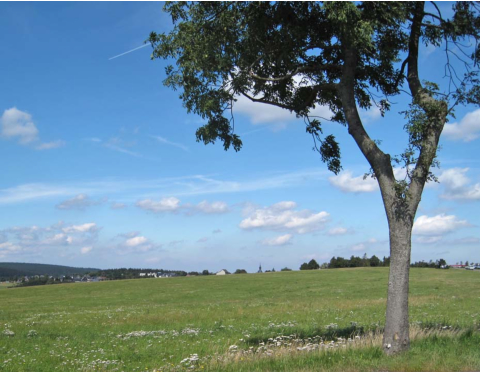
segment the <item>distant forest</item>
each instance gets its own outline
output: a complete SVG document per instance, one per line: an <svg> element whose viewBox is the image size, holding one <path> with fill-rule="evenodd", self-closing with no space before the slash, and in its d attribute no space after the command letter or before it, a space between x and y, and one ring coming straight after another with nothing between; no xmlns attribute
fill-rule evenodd
<svg viewBox="0 0 480 373"><path fill-rule="evenodd" d="M90 268L74 267L55 265L31 263L0 262L0 281L8 280L17 277L41 275L45 275L57 277L62 276L71 276L76 274L81 275L92 272L96 272L100 270L96 268Z"/></svg>

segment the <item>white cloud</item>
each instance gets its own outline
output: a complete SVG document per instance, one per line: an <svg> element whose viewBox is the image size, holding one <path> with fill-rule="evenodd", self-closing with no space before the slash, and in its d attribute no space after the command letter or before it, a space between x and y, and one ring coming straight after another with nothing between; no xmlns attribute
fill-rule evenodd
<svg viewBox="0 0 480 373"><path fill-rule="evenodd" d="M126 240L125 243L126 246L131 247L137 247L137 246L145 244L148 241L146 237L141 236L137 236Z"/></svg>
<svg viewBox="0 0 480 373"><path fill-rule="evenodd" d="M353 245L351 248L352 251L364 251L366 249L366 245L363 243L358 243L360 244Z"/></svg>
<svg viewBox="0 0 480 373"><path fill-rule="evenodd" d="M286 234L274 238L262 240L262 244L268 246L281 246L289 244L293 236L292 234Z"/></svg>
<svg viewBox="0 0 480 373"><path fill-rule="evenodd" d="M13 252L19 251L21 247L20 246L7 241L8 242L1 243L0 246L0 253Z"/></svg>
<svg viewBox="0 0 480 373"><path fill-rule="evenodd" d="M81 193L70 199L68 199L56 205L56 209L67 210L73 210L71 209L83 210L88 207L98 205L105 201L103 200L95 201L91 199L88 195Z"/></svg>
<svg viewBox="0 0 480 373"><path fill-rule="evenodd" d="M457 122L451 123L447 123L444 128L443 133L446 138L455 141L459 141L468 142L472 141L476 139L480 136L480 108L474 111L466 114L458 124Z"/></svg>
<svg viewBox="0 0 480 373"><path fill-rule="evenodd" d="M124 209L126 206L126 205L122 203L115 202L111 204L110 208L116 210L120 209Z"/></svg>
<svg viewBox="0 0 480 373"><path fill-rule="evenodd" d="M62 228L63 232L69 233L70 232L78 232L82 233L93 232L97 231L97 227L96 223L84 223L86 224L67 226L69 227Z"/></svg>
<svg viewBox="0 0 480 373"><path fill-rule="evenodd" d="M40 243L44 245L67 245L72 243L73 242L73 238L63 233L57 233L52 236L48 237L42 241Z"/></svg>
<svg viewBox="0 0 480 373"><path fill-rule="evenodd" d="M163 245L154 243L145 237L143 236L138 236L138 232L131 232L124 235L119 235L119 237L131 237L116 245L117 253L121 255L136 254L140 254L149 252L155 250L159 250ZM137 234L137 235L132 237L133 234Z"/></svg>
<svg viewBox="0 0 480 373"><path fill-rule="evenodd" d="M241 229L255 229L278 230L290 230L301 234L320 230L324 228L324 224L328 221L329 214L323 211L318 213L315 213L309 210L294 211L296 204L290 201L285 201L268 207L254 209L250 213L239 225Z"/></svg>
<svg viewBox="0 0 480 373"><path fill-rule="evenodd" d="M210 214L220 214L229 212L230 210L226 202L221 201L209 202L205 200L196 205L188 204L181 204L179 199L174 197L167 197L160 200L161 201L156 201L149 199L141 200L136 203L136 206L142 209L157 213L164 212L178 212L182 211L189 215L197 213Z"/></svg>
<svg viewBox="0 0 480 373"><path fill-rule="evenodd" d="M297 120L295 113L292 113L288 110L271 105L253 102L249 99L243 96L239 96L233 107L234 113L240 113L249 117L251 123L255 125L265 124L269 124L273 130L277 130L285 128L288 123ZM329 119L333 114L327 106L317 105L315 109L311 110L310 115Z"/></svg>
<svg viewBox="0 0 480 373"><path fill-rule="evenodd" d="M443 239L443 236L421 236L416 238L415 237L415 241L419 243L426 244L432 244L437 243Z"/></svg>
<svg viewBox="0 0 480 373"><path fill-rule="evenodd" d="M29 261L33 260L38 261L47 261L54 257L69 256L71 259L80 254L82 248L92 246L97 242L99 230L95 223L90 223L75 225L66 225L62 222L45 227L36 226L8 228L0 231L1 236L7 238L7 242L0 249L0 257L5 257L15 261Z"/></svg>
<svg viewBox="0 0 480 373"><path fill-rule="evenodd" d="M412 233L416 235L425 236L440 236L444 234L452 232L460 228L465 227L471 225L465 220L458 220L455 215L449 215L442 214L431 217L424 215L420 216L416 219L414 224Z"/></svg>
<svg viewBox="0 0 480 373"><path fill-rule="evenodd" d="M86 246L82 248L81 248L80 252L82 253L80 254L85 254L89 253L92 249L94 247L90 246Z"/></svg>
<svg viewBox="0 0 480 373"><path fill-rule="evenodd" d="M369 239L352 245L348 245L343 248L347 250L355 252L362 252L367 253L367 252L378 255L380 250L382 250L388 245L387 241L380 241L375 238L371 238Z"/></svg>
<svg viewBox="0 0 480 373"><path fill-rule="evenodd" d="M329 230L327 234L331 236L336 236L345 235L349 233L349 231L347 228L341 227L334 227Z"/></svg>
<svg viewBox="0 0 480 373"><path fill-rule="evenodd" d="M33 145L36 150L43 150L52 149L64 146L65 144L64 140L59 140L38 144L39 140L39 131L33 121L31 114L19 110L15 107L5 110L0 120L0 136L7 139L16 139L22 145Z"/></svg>
<svg viewBox="0 0 480 373"><path fill-rule="evenodd" d="M157 213L162 212L173 212L177 211L180 207L180 199L173 197L162 198L160 201L154 201L150 199L141 200L136 203L136 206L142 209L150 211Z"/></svg>
<svg viewBox="0 0 480 373"><path fill-rule="evenodd" d="M344 192L351 192L355 193L366 192L372 192L378 190L378 184L376 180L370 177L364 179L363 175L357 177L353 177L351 171L346 171L341 174L329 177L330 183Z"/></svg>
<svg viewBox="0 0 480 373"><path fill-rule="evenodd" d="M46 143L42 143L36 146L35 149L40 150L45 150L57 148L65 146L65 141L61 140L58 140L54 141Z"/></svg>
<svg viewBox="0 0 480 373"><path fill-rule="evenodd" d="M212 202L210 203L204 200L196 205L195 208L197 211L208 214L219 214L229 212L229 208L227 204L227 203L220 201Z"/></svg>
<svg viewBox="0 0 480 373"><path fill-rule="evenodd" d="M368 110L360 110L360 114L362 121L364 124L368 124L377 120L382 117L381 116L381 112L379 108L373 103L372 102L372 107Z"/></svg>
<svg viewBox="0 0 480 373"><path fill-rule="evenodd" d="M20 144L25 145L38 140L38 136L39 132L32 120L32 115L21 111L14 107L13 108L5 110L1 118L1 136L7 138L17 138Z"/></svg>
<svg viewBox="0 0 480 373"><path fill-rule="evenodd" d="M443 171L439 177L439 181L445 186L445 190L441 197L441 198L455 200L453 199L464 200L476 200L480 199L480 183L473 185L468 185L470 181L466 175L469 169L467 168L453 168Z"/></svg>

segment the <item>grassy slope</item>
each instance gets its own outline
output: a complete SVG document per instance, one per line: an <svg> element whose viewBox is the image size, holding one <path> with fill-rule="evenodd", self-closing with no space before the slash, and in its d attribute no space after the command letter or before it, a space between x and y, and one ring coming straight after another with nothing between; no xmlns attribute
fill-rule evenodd
<svg viewBox="0 0 480 373"><path fill-rule="evenodd" d="M246 370L444 370L480 370L479 338L477 332L464 338L460 332L452 337L446 335L415 341L408 356L385 360L378 346L334 352L327 354L315 352L246 360L226 358L220 362L209 357L215 354L228 358L228 347L235 344L241 349L259 345L258 341L281 335L295 334L305 337L326 334L328 324L341 336L342 331L351 332L351 322L370 331L383 324L386 299L387 268L354 269L242 275L116 281L101 283L71 284L26 288L2 289L0 293L0 329L3 324L16 335L8 337L0 330L0 370L12 371L33 370L127 370L180 369L179 362L195 352L202 359L195 369ZM480 327L480 272L453 270L413 269L411 274L411 323L421 325L432 324L453 325L465 330ZM145 330L149 335L129 337L126 333Z"/></svg>

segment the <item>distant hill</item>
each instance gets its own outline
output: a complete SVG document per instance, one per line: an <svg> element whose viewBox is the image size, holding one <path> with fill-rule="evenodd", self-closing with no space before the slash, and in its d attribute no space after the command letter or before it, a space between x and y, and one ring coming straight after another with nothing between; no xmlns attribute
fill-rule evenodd
<svg viewBox="0 0 480 373"><path fill-rule="evenodd" d="M48 275L55 276L82 274L99 271L101 269L95 268L90 268L74 267L55 265L32 263L0 262L0 278L10 278L16 276Z"/></svg>

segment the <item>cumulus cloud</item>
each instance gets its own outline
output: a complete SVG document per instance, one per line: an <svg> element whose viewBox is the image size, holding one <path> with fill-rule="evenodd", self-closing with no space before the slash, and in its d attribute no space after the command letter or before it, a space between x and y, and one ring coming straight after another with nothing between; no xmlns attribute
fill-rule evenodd
<svg viewBox="0 0 480 373"><path fill-rule="evenodd" d="M375 192L378 188L378 184L376 180L370 177L364 178L364 175L354 177L350 171L345 171L338 175L333 176L329 177L329 180L332 185L340 189L341 191L346 192L360 193L361 192Z"/></svg>
<svg viewBox="0 0 480 373"><path fill-rule="evenodd" d="M268 239L261 241L262 244L268 246L282 246L290 244L290 242L293 236L292 234L286 234L274 238Z"/></svg>
<svg viewBox="0 0 480 373"><path fill-rule="evenodd" d="M379 247L383 249L387 244L388 243L385 241L380 241L375 238L370 238L370 239L347 246L343 247L348 251L359 252L364 252L364 253L368 252L377 253L378 256Z"/></svg>
<svg viewBox="0 0 480 373"><path fill-rule="evenodd" d="M60 221L59 223L44 227L37 226L15 227L4 229L0 231L0 236L5 237L7 241L0 244L0 257L6 258L17 261L22 260L26 261L34 259L37 260L47 260L52 257L66 255L74 255L82 252L82 248L92 246L97 242L99 229L95 223L88 223L76 225L67 225Z"/></svg>
<svg viewBox="0 0 480 373"><path fill-rule="evenodd" d="M353 245L351 248L352 251L365 251L366 247L367 246L363 243L358 243L360 244Z"/></svg>
<svg viewBox="0 0 480 373"><path fill-rule="evenodd" d="M316 213L309 210L294 210L297 203L290 201L283 201L268 207L253 209L245 219L240 222L240 228L245 229L284 230L289 230L301 234L316 231L323 229L329 217L329 213L324 211Z"/></svg>
<svg viewBox="0 0 480 373"><path fill-rule="evenodd" d="M220 201L213 202L209 203L209 202L204 200L196 205L194 209L195 210L202 213L211 214L219 214L229 212L229 208L227 204L227 203Z"/></svg>
<svg viewBox="0 0 480 373"><path fill-rule="evenodd" d="M35 149L40 150L44 150L53 149L65 146L65 141L61 140L57 140L55 141L44 143L42 143L36 146Z"/></svg>
<svg viewBox="0 0 480 373"><path fill-rule="evenodd" d="M449 215L442 214L431 217L424 215L420 216L415 220L412 233L416 235L423 236L438 236L455 231L460 228L470 226L470 224L465 220L460 220L454 215Z"/></svg>
<svg viewBox="0 0 480 373"><path fill-rule="evenodd" d="M1 118L1 136L9 139L13 138L18 140L20 144L25 145L38 140L39 131L33 122L31 114L18 110L15 106L13 108L5 110Z"/></svg>
<svg viewBox="0 0 480 373"><path fill-rule="evenodd" d="M63 228L62 227L63 232L69 233L70 232L83 232L81 233L90 232L94 232L98 229L96 223L84 223L86 224L68 226Z"/></svg>
<svg viewBox="0 0 480 373"><path fill-rule="evenodd" d="M32 119L32 115L17 109L18 108L15 107L5 110L0 120L0 136L7 139L17 140L20 145L33 145L34 148L38 150L46 150L60 147L65 145L64 141L60 140L44 143L39 143L40 140L39 135L39 131Z"/></svg>
<svg viewBox="0 0 480 373"><path fill-rule="evenodd" d="M475 110L475 111L468 113L464 116L460 122L448 123L444 126L443 134L446 138L454 141L458 141L469 142L474 140L478 138L480 134L480 109Z"/></svg>
<svg viewBox="0 0 480 373"><path fill-rule="evenodd" d="M82 255L83 254L86 254L90 252L93 248L92 246L84 246L86 247L82 247L80 251Z"/></svg>
<svg viewBox="0 0 480 373"><path fill-rule="evenodd" d="M173 197L167 197L157 201L149 199L141 200L136 203L136 206L144 210L151 211L156 213L165 212L177 212L180 207L180 199Z"/></svg>
<svg viewBox="0 0 480 373"><path fill-rule="evenodd" d="M331 236L336 236L345 235L349 233L349 231L347 228L341 227L336 227L332 228L326 233Z"/></svg>
<svg viewBox="0 0 480 373"><path fill-rule="evenodd" d="M440 197L444 199L459 200L476 200L480 199L480 182L473 185L469 185L470 181L466 174L470 168L452 168L446 170L439 176L439 180L445 187L444 193Z"/></svg>
<svg viewBox="0 0 480 373"><path fill-rule="evenodd" d="M415 238L415 242L416 242L424 244L434 244L440 242L443 238L443 236L420 236Z"/></svg>
<svg viewBox="0 0 480 373"><path fill-rule="evenodd" d="M68 199L56 205L56 209L67 210L83 210L88 207L102 204L106 200L92 200L88 195L81 193L70 199Z"/></svg>
<svg viewBox="0 0 480 373"><path fill-rule="evenodd" d="M146 237L141 236L137 236L126 240L125 243L126 246L131 247L136 247L144 244L148 241Z"/></svg>
<svg viewBox="0 0 480 373"><path fill-rule="evenodd" d="M121 203L115 202L110 205L110 207L111 209L116 210L122 209L126 208L126 205L123 203Z"/></svg>
<svg viewBox="0 0 480 373"><path fill-rule="evenodd" d="M125 255L135 253L139 254L146 253L151 251L158 250L163 246L153 242L144 236L140 236L138 232L131 232L124 235L119 235L119 237L129 237L116 245L116 252L121 255Z"/></svg>
<svg viewBox="0 0 480 373"><path fill-rule="evenodd" d="M181 201L175 197L167 197L157 201L149 199L141 200L136 203L136 206L144 210L151 211L155 213L170 212L183 212L189 215L198 213L209 214L222 214L230 211L228 204L222 201L209 202L205 200L195 205L191 204L181 204Z"/></svg>
<svg viewBox="0 0 480 373"><path fill-rule="evenodd" d="M273 130L277 130L285 128L288 123L297 120L296 115L288 110L271 105L267 105L253 102L249 99L243 96L239 96L233 107L235 113L240 113L248 117L249 117L251 123L255 125L266 124L270 125ZM333 114L327 106L317 105L315 109L311 110L310 115L326 118L330 118Z"/></svg>

